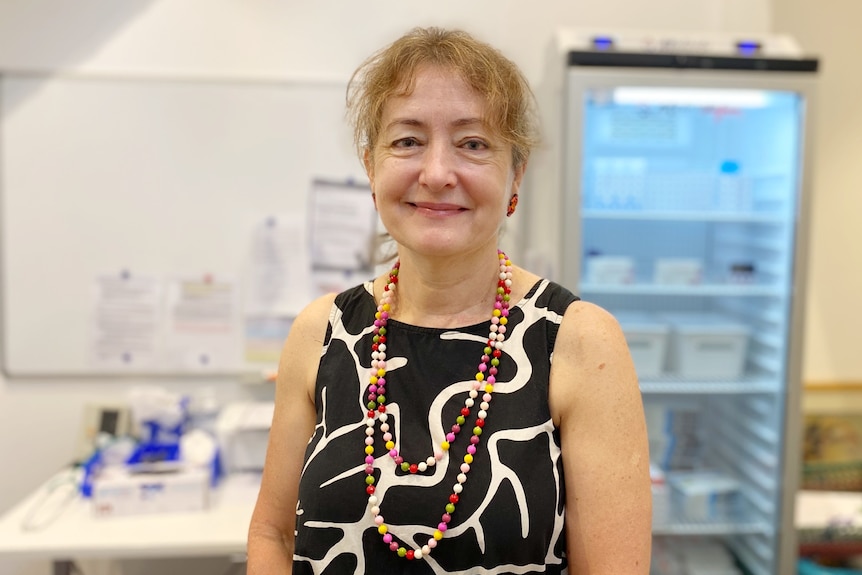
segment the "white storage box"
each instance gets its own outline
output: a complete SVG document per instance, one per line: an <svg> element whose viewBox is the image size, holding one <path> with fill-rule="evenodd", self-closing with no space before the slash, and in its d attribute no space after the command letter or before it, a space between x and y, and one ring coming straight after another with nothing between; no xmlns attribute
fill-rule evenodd
<svg viewBox="0 0 862 575"><path fill-rule="evenodd" d="M676 516L692 521L721 521L732 520L738 516L740 511L740 486L737 480L722 473L709 471L695 471L691 472L676 472L667 475L667 482L670 487L672 512Z"/></svg>
<svg viewBox="0 0 862 575"><path fill-rule="evenodd" d="M670 324L671 330L668 363L669 370L683 378L735 379L740 377L744 370L749 333L748 328L744 325L714 314L679 314L663 314L664 319Z"/></svg>
<svg viewBox="0 0 862 575"><path fill-rule="evenodd" d="M703 264L702 260L693 258L660 258L655 261L654 274L654 283L658 285L696 285L702 283L703 273Z"/></svg>
<svg viewBox="0 0 862 575"><path fill-rule="evenodd" d="M586 280L591 283L616 285L633 283L635 278L633 258L621 256L602 256L597 255L586 258Z"/></svg>
<svg viewBox="0 0 862 575"><path fill-rule="evenodd" d="M669 325L658 320L655 316L647 313L622 311L614 314L624 333L639 378L645 378L658 377L663 373L665 366L670 329Z"/></svg>
<svg viewBox="0 0 862 575"><path fill-rule="evenodd" d="M153 513L198 511L208 509L211 477L210 470L192 467L158 470L154 468L152 472L136 473L126 466L122 467L104 468L93 481L92 500L92 507L95 517L110 517Z"/></svg>

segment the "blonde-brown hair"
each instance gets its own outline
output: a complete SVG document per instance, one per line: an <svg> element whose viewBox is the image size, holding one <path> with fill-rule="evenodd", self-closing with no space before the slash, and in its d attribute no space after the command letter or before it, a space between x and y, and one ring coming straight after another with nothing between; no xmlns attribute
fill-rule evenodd
<svg viewBox="0 0 862 575"><path fill-rule="evenodd" d="M354 140L361 160L366 152L372 154L380 132L384 105L391 96L411 93L418 69L424 65L437 66L456 72L486 100L486 120L491 128L499 131L501 137L511 145L514 168L526 163L532 149L539 141L534 97L528 83L519 68L498 50L460 30L448 30L432 28L415 28L391 44L372 55L354 72L348 85L347 96L348 115L354 128Z"/></svg>

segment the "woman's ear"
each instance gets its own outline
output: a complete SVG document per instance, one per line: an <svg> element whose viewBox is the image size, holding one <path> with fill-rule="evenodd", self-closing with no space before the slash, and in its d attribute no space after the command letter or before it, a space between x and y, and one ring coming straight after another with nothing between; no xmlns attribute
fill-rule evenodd
<svg viewBox="0 0 862 575"><path fill-rule="evenodd" d="M374 170L373 162L373 158L370 149L365 148L362 161L368 178L373 190Z"/></svg>

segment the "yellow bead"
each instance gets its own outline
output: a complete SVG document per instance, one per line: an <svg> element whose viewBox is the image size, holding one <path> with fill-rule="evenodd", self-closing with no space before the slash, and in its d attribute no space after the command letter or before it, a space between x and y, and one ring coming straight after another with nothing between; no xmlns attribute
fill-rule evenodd
<svg viewBox="0 0 862 575"><path fill-rule="evenodd" d="M501 317L500 320L500 324L502 325L506 325L508 322L508 318L506 317Z"/></svg>
<svg viewBox="0 0 862 575"><path fill-rule="evenodd" d="M385 369L378 369L377 374L378 377L384 377L386 373Z"/></svg>
<svg viewBox="0 0 862 575"><path fill-rule="evenodd" d="M375 385L376 385L378 381L378 377L375 375L370 378L370 384Z"/></svg>
<svg viewBox="0 0 862 575"><path fill-rule="evenodd" d="M464 458L464 462L468 464L471 464L473 461L473 457L472 455L468 453L469 454L465 454Z"/></svg>
<svg viewBox="0 0 862 575"><path fill-rule="evenodd" d="M450 445L448 441L443 441L441 444L441 449L444 451L448 451L450 447Z"/></svg>
<svg viewBox="0 0 862 575"><path fill-rule="evenodd" d="M383 310L387 312L391 311L390 310L390 304L387 303L383 305Z"/></svg>
<svg viewBox="0 0 862 575"><path fill-rule="evenodd" d="M488 393L492 393L494 389L494 386L491 384L487 384L485 387L485 392Z"/></svg>
<svg viewBox="0 0 862 575"><path fill-rule="evenodd" d="M388 450L392 450L395 446L395 445L393 441L389 441L385 443L387 451Z"/></svg>
<svg viewBox="0 0 862 575"><path fill-rule="evenodd" d="M382 535L386 534L388 530L388 527L384 524L382 524L378 526L378 533Z"/></svg>
<svg viewBox="0 0 862 575"><path fill-rule="evenodd" d="M368 455L372 455L374 452L374 447L371 445L369 445L365 447L365 453Z"/></svg>
<svg viewBox="0 0 862 575"><path fill-rule="evenodd" d="M496 317L500 317L502 314L501 310L499 309L494 309L492 313L492 315Z"/></svg>
<svg viewBox="0 0 862 575"><path fill-rule="evenodd" d="M433 535L434 539L438 541L442 539L443 538L443 534L442 531L436 529Z"/></svg>
<svg viewBox="0 0 862 575"><path fill-rule="evenodd" d="M481 372L477 372L475 379L480 382L484 380L484 374Z"/></svg>

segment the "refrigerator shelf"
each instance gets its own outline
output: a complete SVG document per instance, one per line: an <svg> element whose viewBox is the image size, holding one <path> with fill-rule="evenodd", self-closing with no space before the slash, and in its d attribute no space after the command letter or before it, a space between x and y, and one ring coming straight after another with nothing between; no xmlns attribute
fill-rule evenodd
<svg viewBox="0 0 862 575"><path fill-rule="evenodd" d="M653 535L662 536L672 535L677 536L714 536L748 534L758 534L769 535L773 532L770 524L765 522L748 522L744 521L734 522L730 521L724 522L694 522L672 519L666 523L654 524L652 531Z"/></svg>
<svg viewBox="0 0 862 575"><path fill-rule="evenodd" d="M771 394L780 392L780 384L774 380L768 380L757 377L745 377L739 380L727 381L693 380L670 376L659 378L641 379L640 384L641 393L655 395L667 394L674 395L680 394L709 395L744 394Z"/></svg>
<svg viewBox="0 0 862 575"><path fill-rule="evenodd" d="M581 214L584 219L605 220L669 221L717 222L756 223L772 223L781 224L786 222L787 218L784 214L767 213L706 211L638 210L584 209Z"/></svg>
<svg viewBox="0 0 862 575"><path fill-rule="evenodd" d="M600 284L583 282L579 285L581 293L625 295L653 295L686 296L700 297L705 296L764 297L783 297L786 293L786 288L782 286L768 285L734 284L667 285L662 285L647 283L619 284Z"/></svg>

